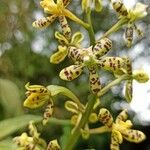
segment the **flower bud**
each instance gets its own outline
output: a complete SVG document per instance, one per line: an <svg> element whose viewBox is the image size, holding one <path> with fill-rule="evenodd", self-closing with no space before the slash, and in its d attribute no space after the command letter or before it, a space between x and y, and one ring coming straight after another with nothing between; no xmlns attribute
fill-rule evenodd
<svg viewBox="0 0 150 150"><path fill-rule="evenodd" d="M59 144L58 143L57 139L50 141L47 147L47 150L60 150L61 149Z"/></svg>
<svg viewBox="0 0 150 150"><path fill-rule="evenodd" d="M149 75L142 70L137 70L133 72L133 79L134 79L140 83L144 83L148 81L149 79Z"/></svg>
<svg viewBox="0 0 150 150"><path fill-rule="evenodd" d="M89 122L94 123L98 121L98 117L96 113L91 113L89 117Z"/></svg>

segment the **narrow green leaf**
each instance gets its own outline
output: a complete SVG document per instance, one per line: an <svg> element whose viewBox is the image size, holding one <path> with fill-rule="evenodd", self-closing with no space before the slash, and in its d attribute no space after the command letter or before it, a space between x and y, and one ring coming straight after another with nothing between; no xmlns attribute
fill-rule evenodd
<svg viewBox="0 0 150 150"><path fill-rule="evenodd" d="M34 115L21 115L23 116L19 116L14 118L7 119L2 121L0 121L0 140L9 135L26 126L27 124L28 126L29 121L34 120L36 122L38 122L42 120L42 117Z"/></svg>
<svg viewBox="0 0 150 150"><path fill-rule="evenodd" d="M48 90L50 91L52 96L57 96L55 95L61 94L68 97L76 103L77 103L78 106L82 109L83 109L83 106L80 102L80 101L74 93L68 89L62 86L53 85L49 85L48 87L47 85Z"/></svg>
<svg viewBox="0 0 150 150"><path fill-rule="evenodd" d="M17 147L16 146L14 142L13 144L13 139L9 138L6 139L1 141L0 142L0 150L16 150Z"/></svg>

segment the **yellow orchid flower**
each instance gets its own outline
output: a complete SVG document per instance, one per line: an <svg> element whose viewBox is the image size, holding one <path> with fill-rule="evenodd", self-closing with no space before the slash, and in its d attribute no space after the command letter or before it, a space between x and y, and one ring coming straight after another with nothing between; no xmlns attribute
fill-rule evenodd
<svg viewBox="0 0 150 150"><path fill-rule="evenodd" d="M17 144L18 148L18 150L20 149L27 150L38 150L45 149L46 147L46 143L42 138L41 140L40 135L37 131L37 128L35 126L33 121L30 121L29 126L29 135L25 132L20 135L22 136L18 136L13 139L13 141Z"/></svg>
<svg viewBox="0 0 150 150"><path fill-rule="evenodd" d="M143 36L143 34L141 30L137 28L136 24L135 26L135 21L139 20L140 19L141 19L147 15L147 11L148 5L143 4L141 3L137 3L134 8L130 9L129 9L123 4L122 0L111 0L114 10L119 14L119 18L122 19L127 19L128 21L127 30L126 28L125 35L125 40L127 47L131 47L132 42L133 38L133 31L135 30L138 35L139 36Z"/></svg>
<svg viewBox="0 0 150 150"><path fill-rule="evenodd" d="M50 141L48 145L46 150L61 150L61 148L59 144L58 143L57 139Z"/></svg>
<svg viewBox="0 0 150 150"><path fill-rule="evenodd" d="M144 133L140 131L132 129L130 128L133 126L131 121L129 120L127 120L128 115L127 114L127 110L123 110L117 117L115 123L113 120L112 116L108 110L104 108L101 108L98 117L100 122L102 122L109 130L110 131L111 129L111 140L110 149L113 150L119 150L119 143L120 145L123 141L123 139L127 139L125 140L136 143L139 143L146 139L146 137Z"/></svg>
<svg viewBox="0 0 150 150"><path fill-rule="evenodd" d="M66 17L67 17L76 22L84 26L85 27L86 27L89 25L85 23L77 17L67 9L66 8L67 6L70 2L70 0L57 0L56 4L54 1L55 0L44 0L40 2L40 4L43 8L45 13L49 14L52 16L45 17L37 20L32 23L33 27L37 28L41 28L46 27L51 24L51 23L55 21L56 18L58 18L61 26L62 27L62 31L64 35L67 39L69 39L71 35L71 30L67 22Z"/></svg>
<svg viewBox="0 0 150 150"><path fill-rule="evenodd" d="M24 102L24 106L28 108L33 109L43 106L45 104L47 105L44 112L43 117L43 125L45 125L48 121L51 116L52 116L54 109L54 104L52 98L57 95L60 94L64 95L76 102L80 109L83 107L80 102L78 98L68 89L64 87L60 86L52 85L48 85L50 86L45 87L41 85L30 85L28 82L25 86L25 87L28 91L26 92L27 98Z"/></svg>
<svg viewBox="0 0 150 150"><path fill-rule="evenodd" d="M17 150L46 150L44 149L49 150L59 150L61 149L56 139L49 142L48 146L45 141L41 138L40 137L40 133L38 133L36 126L35 126L33 121L30 121L29 126L29 134L28 134L25 132L20 135L22 136L18 136L13 139L13 140L17 145Z"/></svg>
<svg viewBox="0 0 150 150"><path fill-rule="evenodd" d="M68 54L68 50L70 46L74 46L79 47L80 44L84 37L82 33L80 32L78 32L74 33L70 39L70 40L65 37L65 36L58 32L55 32L55 37L61 45L58 46L58 51L55 53L50 57L50 62L56 64L60 63L61 62L65 59Z"/></svg>
<svg viewBox="0 0 150 150"><path fill-rule="evenodd" d="M72 59L75 63L75 65L72 65L63 69L60 73L59 75L61 79L69 81L73 80L79 76L83 71L83 67L87 67L89 71L89 79L91 91L95 94L97 94L101 89L101 85L99 77L96 70L99 65L99 61L100 57L104 56L111 48L112 47L112 43L108 38L104 38L102 39L96 43L96 44L92 49L92 46L87 48L77 48L73 46L70 46L68 50L68 57Z"/></svg>
<svg viewBox="0 0 150 150"><path fill-rule="evenodd" d="M25 87L27 90L26 94L27 98L24 102L23 106L24 104L24 106L32 109L40 107L50 100L51 96L51 94L46 87L39 85L29 85L29 84L28 82L25 86Z"/></svg>

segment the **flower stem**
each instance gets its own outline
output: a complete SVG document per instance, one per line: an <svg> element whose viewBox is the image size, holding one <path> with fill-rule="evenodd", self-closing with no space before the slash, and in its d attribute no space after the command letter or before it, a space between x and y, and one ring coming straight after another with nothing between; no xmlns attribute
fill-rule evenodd
<svg viewBox="0 0 150 150"><path fill-rule="evenodd" d="M87 23L88 21L89 26L86 28L89 34L90 40L90 45L94 45L95 43L95 36L92 23L91 16L91 9L88 9L86 13Z"/></svg>
<svg viewBox="0 0 150 150"><path fill-rule="evenodd" d="M107 92L108 92L109 89L114 86L120 83L121 81L126 80L132 77L126 74L124 75L123 75L120 77L116 79L107 85L103 88L101 90L98 94L98 98L99 97L103 95Z"/></svg>
<svg viewBox="0 0 150 150"><path fill-rule="evenodd" d="M91 129L89 131L90 134L100 134L106 132L110 132L112 130L108 128L109 127L103 126L102 127Z"/></svg>
<svg viewBox="0 0 150 150"><path fill-rule="evenodd" d="M87 122L90 114L91 114L92 110L93 110L93 106L94 106L96 100L96 96L90 95L88 99L89 102L88 102L85 112L82 116L81 120L71 136L69 137L68 142L66 145L67 146L63 149L66 150L72 150L77 142L79 138L81 133L80 132L81 128L83 128Z"/></svg>
<svg viewBox="0 0 150 150"><path fill-rule="evenodd" d="M71 125L71 124L70 120L65 120L53 118L50 118L48 122L51 124L64 125L62 126L70 125Z"/></svg>
<svg viewBox="0 0 150 150"><path fill-rule="evenodd" d="M100 39L105 38L103 37L107 37L114 32L115 32L121 28L122 26L128 22L128 19L126 18L121 18L120 21L119 19L117 23L116 23L106 32L104 34Z"/></svg>

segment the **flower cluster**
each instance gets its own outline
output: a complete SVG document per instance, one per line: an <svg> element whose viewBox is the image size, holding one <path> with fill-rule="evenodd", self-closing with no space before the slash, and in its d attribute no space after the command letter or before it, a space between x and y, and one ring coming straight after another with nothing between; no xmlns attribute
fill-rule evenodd
<svg viewBox="0 0 150 150"><path fill-rule="evenodd" d="M95 113L100 103L99 97L103 95L113 86L125 80L125 97L128 103L132 101L133 79L143 84L149 80L149 76L142 70L133 70L131 60L127 57L107 56L108 52L112 49L112 42L108 37L109 34L106 34L97 41L93 40L91 45L84 48L80 45L85 36L80 32L76 32L72 35L72 30L69 26L66 17L76 22L84 27L88 31L89 35L94 35L90 18L89 19L93 3L96 11L101 11L102 7L102 0L82 0L82 8L85 12L87 16L88 24L76 17L67 7L71 0L43 0L39 3L43 8L45 13L49 14L50 16L39 19L33 23L33 27L40 28L46 27L58 18L62 29L62 33L55 31L55 37L59 43L57 50L50 58L50 63L58 64L64 60L67 57L73 61L73 64L61 70L59 74L60 78L67 81L71 81L80 76L84 69L87 69L89 73L89 80L90 88L94 101L89 101L83 105L75 94L74 94L68 89L62 86L52 85L45 87L41 85L31 85L28 83L24 86L27 90L26 94L27 98L24 102L24 106L33 109L46 105L45 111L43 117L43 124L45 125L53 114L54 108L54 97L59 94L63 95L69 98L69 100L65 102L65 108L73 114L70 121L74 126L72 131L72 135L76 134L75 137L77 141L78 133L80 133L83 138L88 138L90 134L95 133L111 132L111 141L110 150L119 150L119 146L123 141L125 139L131 142L139 143L146 138L143 132L131 129L132 125L131 121L127 119L127 110L123 110L117 117L115 121L109 111L105 108L101 108L98 115ZM148 6L141 3L136 4L135 8L131 9L126 8L121 0L111 0L114 10L119 14L119 19L124 21L120 27L127 22L127 28L125 33L125 37L128 48L131 46L133 38L133 29L141 36L142 32L136 27L135 22L147 15L146 8ZM37 150L47 149L48 150L59 150L61 149L56 139L47 144L40 136L32 122L29 124L29 134L25 133L13 139L20 149ZM104 87L102 87L100 80L99 71L100 69L112 72L116 79L109 84ZM90 129L89 123L96 123L98 120L105 125L96 129ZM114 30L112 33L118 29L110 28ZM127 77L122 79L121 77ZM72 141L73 137L70 138Z"/></svg>
<svg viewBox="0 0 150 150"><path fill-rule="evenodd" d="M123 141L123 139L127 139L126 140L131 142L138 143L142 142L146 137L144 133L140 131L132 129L130 128L133 126L131 121L129 120L127 120L128 115L127 114L127 110L123 110L117 117L114 123L112 116L108 110L104 108L101 108L98 117L99 121L100 121L107 127L110 132L111 130L111 142L110 149L113 150L119 150L119 143L120 145Z"/></svg>
<svg viewBox="0 0 150 150"><path fill-rule="evenodd" d="M130 9L126 8L127 7L123 4L122 0L111 0L112 4L113 7L115 11L119 14L119 18L122 19L126 19L128 20L128 24L125 32L125 37L126 43L128 47L131 47L132 42L133 38L133 31L135 30L138 36L143 36L143 34L141 30L136 26L135 21L136 21L146 16L147 14L146 8L149 6L141 3L137 3L134 8Z"/></svg>
<svg viewBox="0 0 150 150"><path fill-rule="evenodd" d="M16 150L21 150L19 149L26 150L46 150L44 149L49 150L60 150L60 147L56 139L52 141L49 142L48 147L45 141L41 138L40 137L40 133L38 133L37 129L34 124L33 121L30 121L29 126L29 135L25 132L20 135L22 136L18 136L14 138L14 142L18 145L18 149Z"/></svg>

